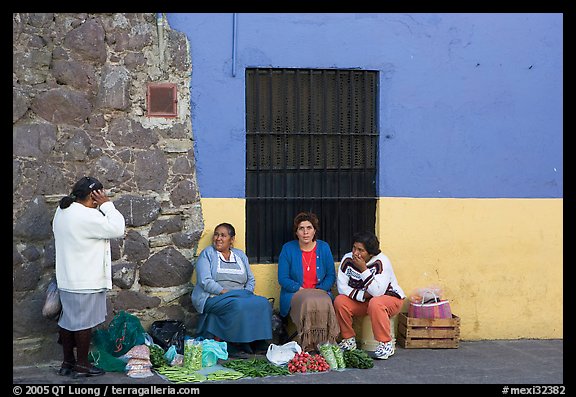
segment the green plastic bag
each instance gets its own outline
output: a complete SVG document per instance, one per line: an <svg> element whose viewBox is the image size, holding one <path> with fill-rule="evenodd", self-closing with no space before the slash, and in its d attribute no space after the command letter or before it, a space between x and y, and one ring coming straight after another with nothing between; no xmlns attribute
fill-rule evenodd
<svg viewBox="0 0 576 397"><path fill-rule="evenodd" d="M108 372L125 372L126 362L116 357L111 354L111 345L109 335L107 330L98 329L94 331L92 338L92 343L93 345L90 351L89 358L93 365Z"/></svg>
<svg viewBox="0 0 576 397"><path fill-rule="evenodd" d="M93 361L93 365L106 371L113 372L119 372L124 371L126 363L118 357L122 356L135 346L144 344L145 340L145 332L138 318L131 314L124 311L119 311L111 321L107 330L99 329L94 332L92 337L93 347L89 358Z"/></svg>
<svg viewBox="0 0 576 397"><path fill-rule="evenodd" d="M145 332L138 318L131 314L121 310L111 321L108 328L109 339L112 349L111 354L116 357L118 357L126 353L134 346L144 344L145 338Z"/></svg>

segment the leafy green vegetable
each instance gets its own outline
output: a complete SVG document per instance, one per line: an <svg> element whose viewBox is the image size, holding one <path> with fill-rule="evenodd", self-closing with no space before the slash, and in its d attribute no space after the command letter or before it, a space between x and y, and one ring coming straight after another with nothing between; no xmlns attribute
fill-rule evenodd
<svg viewBox="0 0 576 397"><path fill-rule="evenodd" d="M159 345L153 344L149 346L150 354L150 360L154 368L163 367L166 363L164 357L164 350Z"/></svg>
<svg viewBox="0 0 576 397"><path fill-rule="evenodd" d="M364 350L358 349L354 349L356 350L351 350L343 352L345 364L347 368L359 368L364 369L371 368L374 366L372 357L371 359L368 355Z"/></svg>

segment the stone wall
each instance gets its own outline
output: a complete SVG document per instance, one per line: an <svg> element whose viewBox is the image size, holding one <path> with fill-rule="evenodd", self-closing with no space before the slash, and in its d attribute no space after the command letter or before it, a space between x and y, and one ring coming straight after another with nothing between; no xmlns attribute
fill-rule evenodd
<svg viewBox="0 0 576 397"><path fill-rule="evenodd" d="M47 284L54 274L55 258L51 221L60 198L70 193L72 185L82 176L91 175L101 180L116 206L125 217L127 228L125 238L111 241L113 266L113 290L108 293L108 314L104 328L116 312L125 310L138 316L146 330L154 320L165 319L183 320L191 333L194 329L196 314L190 303L191 280L198 241L203 230L199 191L197 186L190 116L190 56L186 36L167 27L164 19L157 20L156 14L65 14L57 13L27 14L13 14L13 365L26 365L60 358L56 322L44 319L41 314ZM147 84L152 83L176 83L178 92L178 116L174 118L149 118L146 114Z"/></svg>

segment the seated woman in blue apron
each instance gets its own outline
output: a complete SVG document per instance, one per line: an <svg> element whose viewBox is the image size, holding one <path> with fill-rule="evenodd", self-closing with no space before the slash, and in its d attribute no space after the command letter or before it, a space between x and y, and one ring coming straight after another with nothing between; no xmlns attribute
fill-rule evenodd
<svg viewBox="0 0 576 397"><path fill-rule="evenodd" d="M246 254L241 250L233 247L235 228L229 223L222 223L215 228L211 246L204 249L199 256L196 265L197 282L191 295L192 304L200 315L197 326L197 337L219 340L227 342L229 355L243 357L242 352L250 354L255 350L262 351L266 349L268 345L267 341L272 340L272 308L267 298L254 294L255 279Z"/></svg>

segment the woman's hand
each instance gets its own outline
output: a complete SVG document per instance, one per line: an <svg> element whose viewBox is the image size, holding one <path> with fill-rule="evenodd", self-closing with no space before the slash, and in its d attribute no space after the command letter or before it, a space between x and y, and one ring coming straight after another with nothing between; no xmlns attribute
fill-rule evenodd
<svg viewBox="0 0 576 397"><path fill-rule="evenodd" d="M220 291L220 295L223 294L227 293L229 290L227 289L223 289Z"/></svg>
<svg viewBox="0 0 576 397"><path fill-rule="evenodd" d="M365 260L363 259L361 255L353 255L352 258L353 263L354 263L360 272L362 272L366 270L367 268Z"/></svg>
<svg viewBox="0 0 576 397"><path fill-rule="evenodd" d="M106 202L110 201L103 189L99 190L95 190L90 193L90 196L96 205L98 206Z"/></svg>

